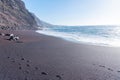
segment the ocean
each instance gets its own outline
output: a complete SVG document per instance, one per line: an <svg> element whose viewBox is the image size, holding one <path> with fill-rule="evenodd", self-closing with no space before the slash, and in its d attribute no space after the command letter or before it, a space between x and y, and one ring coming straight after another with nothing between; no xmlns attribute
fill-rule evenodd
<svg viewBox="0 0 120 80"><path fill-rule="evenodd" d="M120 47L120 26L53 26L55 27L45 28L42 30L40 30L36 31L36 32L47 35L52 36L63 38L63 39L74 42L79 43L94 45L104 46L115 47Z"/></svg>

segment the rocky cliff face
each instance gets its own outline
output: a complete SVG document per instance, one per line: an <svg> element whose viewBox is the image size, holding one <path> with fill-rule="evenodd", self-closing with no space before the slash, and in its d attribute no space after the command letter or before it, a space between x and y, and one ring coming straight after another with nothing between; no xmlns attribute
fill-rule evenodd
<svg viewBox="0 0 120 80"><path fill-rule="evenodd" d="M36 29L38 26L36 21L35 20L34 16L25 8L25 3L24 5L23 1L19 0L0 0L0 29L8 30L9 29L15 30L17 29L21 30L19 29Z"/></svg>

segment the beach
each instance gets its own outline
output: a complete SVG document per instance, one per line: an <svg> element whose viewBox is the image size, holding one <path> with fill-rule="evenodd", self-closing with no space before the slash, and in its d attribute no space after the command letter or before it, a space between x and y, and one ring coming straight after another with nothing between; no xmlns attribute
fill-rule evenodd
<svg viewBox="0 0 120 80"><path fill-rule="evenodd" d="M0 80L120 80L120 62L119 64L120 58L120 47L116 47L98 46L94 45L80 44L61 39L61 38L54 37L41 34L37 33L34 31L2 31L0 32L7 33L12 33L20 37L20 42L5 40L9 38L8 37L2 36L0 36Z"/></svg>

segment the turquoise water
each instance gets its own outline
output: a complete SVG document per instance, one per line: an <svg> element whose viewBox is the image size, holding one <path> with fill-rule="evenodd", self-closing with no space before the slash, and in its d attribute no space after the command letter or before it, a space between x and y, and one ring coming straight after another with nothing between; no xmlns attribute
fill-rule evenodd
<svg viewBox="0 0 120 80"><path fill-rule="evenodd" d="M79 43L91 44L94 45L107 46L116 47L120 47L120 26L53 26L55 27L47 28L46 28L41 31L37 31L37 32L48 35L53 36L60 37L67 40Z"/></svg>

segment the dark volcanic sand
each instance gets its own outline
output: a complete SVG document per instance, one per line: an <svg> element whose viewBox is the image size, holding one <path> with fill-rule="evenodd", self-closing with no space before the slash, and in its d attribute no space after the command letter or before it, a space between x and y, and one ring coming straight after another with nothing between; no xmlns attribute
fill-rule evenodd
<svg viewBox="0 0 120 80"><path fill-rule="evenodd" d="M48 36L39 34L33 31L13 31L15 32L9 31L2 31L0 32L9 33L13 33L19 36L20 36L20 43L15 42L6 40L9 37L6 37L0 36L0 80L120 80L120 48L104 47L90 45L78 44L63 40L62 39Z"/></svg>

